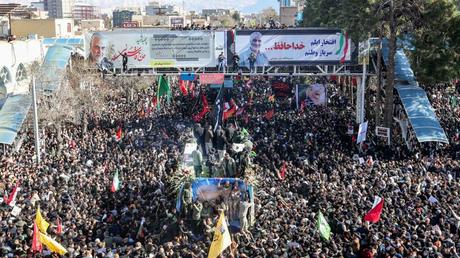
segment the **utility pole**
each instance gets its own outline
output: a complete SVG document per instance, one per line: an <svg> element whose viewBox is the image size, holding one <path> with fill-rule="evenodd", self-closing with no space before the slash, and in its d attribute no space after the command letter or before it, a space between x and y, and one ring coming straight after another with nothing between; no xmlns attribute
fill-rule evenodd
<svg viewBox="0 0 460 258"><path fill-rule="evenodd" d="M39 164L41 160L40 153L40 140L39 136L38 119L37 102L36 91L35 76L33 76L32 79L32 98L33 104L32 102L33 108L33 122L34 130L35 142L36 160L37 164Z"/></svg>

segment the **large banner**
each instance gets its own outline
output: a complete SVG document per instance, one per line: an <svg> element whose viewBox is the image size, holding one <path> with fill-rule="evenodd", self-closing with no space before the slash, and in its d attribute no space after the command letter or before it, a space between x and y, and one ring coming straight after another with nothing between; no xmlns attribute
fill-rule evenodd
<svg viewBox="0 0 460 258"><path fill-rule="evenodd" d="M218 43L216 50L215 35L218 34L218 39L224 41L224 32L200 31L172 31L153 29L147 29L145 30L124 30L109 32L103 32L89 33L85 35L85 51L87 59L94 64L110 69L123 67L123 55L127 56L128 64L127 62L128 69L137 68L184 67L215 67L217 64L217 59L216 52L221 53L224 43Z"/></svg>
<svg viewBox="0 0 460 258"><path fill-rule="evenodd" d="M240 59L239 65L242 67L249 67L252 63L256 66L281 65L323 64L329 64L352 63L357 55L357 51L355 45L348 36L348 34L336 29L293 29L291 30L244 30L236 32L235 43L235 51L231 54L237 54Z"/></svg>

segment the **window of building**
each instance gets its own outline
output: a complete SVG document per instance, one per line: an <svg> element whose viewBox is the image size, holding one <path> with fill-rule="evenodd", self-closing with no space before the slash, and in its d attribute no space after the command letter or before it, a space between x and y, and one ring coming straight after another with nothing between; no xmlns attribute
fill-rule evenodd
<svg viewBox="0 0 460 258"><path fill-rule="evenodd" d="M16 81L19 81L17 82L27 79L27 72L25 66L21 63L18 67L16 74Z"/></svg>
<svg viewBox="0 0 460 258"><path fill-rule="evenodd" d="M10 73L6 67L2 67L4 68L0 69L0 85L5 85L10 82L11 82L11 77Z"/></svg>

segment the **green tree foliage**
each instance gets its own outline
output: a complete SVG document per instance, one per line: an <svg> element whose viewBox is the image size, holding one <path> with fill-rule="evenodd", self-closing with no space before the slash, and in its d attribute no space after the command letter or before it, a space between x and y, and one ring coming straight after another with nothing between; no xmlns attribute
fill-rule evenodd
<svg viewBox="0 0 460 258"><path fill-rule="evenodd" d="M419 80L427 84L432 83L449 81L460 76L460 16L457 12L455 2L444 0L442 1L425 1L426 3L423 7L423 11L419 23L419 27L415 30L413 43L415 48L411 56L412 62L412 66Z"/></svg>
<svg viewBox="0 0 460 258"><path fill-rule="evenodd" d="M433 83L452 80L459 77L460 55L459 47L460 43L460 31L459 20L460 0L393 0L394 16L396 23L396 37L407 36L413 39L415 51L409 53L417 78L425 83ZM369 36L378 37L378 32L381 26L379 24L383 21L383 36L390 38L390 15L389 1L369 0L317 0L313 1L307 1L305 5L303 27L337 27L349 31L353 39L362 40Z"/></svg>
<svg viewBox="0 0 460 258"><path fill-rule="evenodd" d="M346 30L350 33L351 37L357 40L362 40L368 37L368 35L374 31L378 20L375 13L372 1L364 0L317 0L313 1L307 1L305 5L303 25L305 27L335 27Z"/></svg>
<svg viewBox="0 0 460 258"><path fill-rule="evenodd" d="M240 20L240 13L237 11L236 11L231 15L233 19L237 22L241 21Z"/></svg>
<svg viewBox="0 0 460 258"><path fill-rule="evenodd" d="M460 25L459 10L460 0L308 0L305 5L303 26L310 27L335 27L347 30L354 40L363 40L369 36L376 37L380 35L389 39L390 57L387 66L385 92L385 114L384 119L386 127L390 127L392 123L393 105L394 70L394 55L396 48L396 38L411 38L415 47L415 51L409 55L417 78L426 85L430 83L445 82L460 77Z"/></svg>

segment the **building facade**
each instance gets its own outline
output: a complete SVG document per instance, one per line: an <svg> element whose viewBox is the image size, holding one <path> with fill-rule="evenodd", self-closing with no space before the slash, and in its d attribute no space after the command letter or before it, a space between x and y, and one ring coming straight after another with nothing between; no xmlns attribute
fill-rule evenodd
<svg viewBox="0 0 460 258"><path fill-rule="evenodd" d="M124 24L132 22L133 15L136 14L132 11L126 10L116 10L114 11L113 12L113 27L123 27L123 23Z"/></svg>
<svg viewBox="0 0 460 258"><path fill-rule="evenodd" d="M94 5L86 4L80 3L82 4L75 4L73 8L73 18L77 20L87 20L96 19L100 18L100 9Z"/></svg>
<svg viewBox="0 0 460 258"><path fill-rule="evenodd" d="M48 14L50 18L72 18L73 14L73 9L75 2L74 0L48 0L47 2Z"/></svg>

